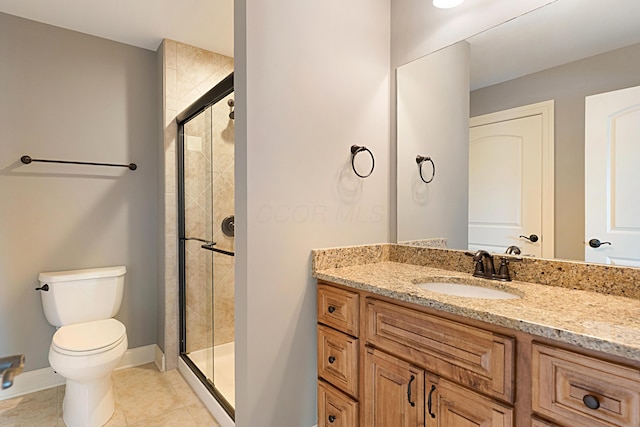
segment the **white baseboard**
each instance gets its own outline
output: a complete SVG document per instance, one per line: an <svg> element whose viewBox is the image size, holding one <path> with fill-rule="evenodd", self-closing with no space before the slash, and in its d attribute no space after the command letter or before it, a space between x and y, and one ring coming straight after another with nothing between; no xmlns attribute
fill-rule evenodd
<svg viewBox="0 0 640 427"><path fill-rule="evenodd" d="M156 344L144 346L130 349L128 349L125 353L117 368L114 370L119 370L154 362L155 358Z"/></svg>
<svg viewBox="0 0 640 427"><path fill-rule="evenodd" d="M166 370L166 359L164 354L160 347L156 345L155 348L155 356L154 361L156 366L160 372L165 372Z"/></svg>
<svg viewBox="0 0 640 427"><path fill-rule="evenodd" d="M53 371L54 370L50 367L24 372L15 377L11 387L0 391L0 400L4 400L57 386L65 384L65 379Z"/></svg>
<svg viewBox="0 0 640 427"><path fill-rule="evenodd" d="M218 402L205 387L181 358L178 358L178 370L189 385L196 394L205 405L209 411L222 427L234 427L235 423Z"/></svg>
<svg viewBox="0 0 640 427"><path fill-rule="evenodd" d="M65 379L53 371L52 367L48 367L22 373L15 377L13 385L9 389L0 390L0 400L4 400L65 384ZM155 358L157 345L153 344L127 350L116 370L132 367L154 362Z"/></svg>

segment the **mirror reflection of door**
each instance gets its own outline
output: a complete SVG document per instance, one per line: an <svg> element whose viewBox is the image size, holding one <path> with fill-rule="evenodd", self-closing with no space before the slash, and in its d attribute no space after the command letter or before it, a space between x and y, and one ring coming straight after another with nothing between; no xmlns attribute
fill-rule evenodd
<svg viewBox="0 0 640 427"><path fill-rule="evenodd" d="M551 173L552 168L544 167L546 153L551 149L549 140L549 110L553 110L553 102L547 102L472 118L470 122L469 175L469 250L482 249L497 253L504 253L507 247L514 245L520 248L523 255L553 257L553 230L548 223L553 221L553 205L544 182L553 182L553 176L544 178L544 173Z"/></svg>
<svg viewBox="0 0 640 427"><path fill-rule="evenodd" d="M585 134L585 261L591 262L640 267L640 204L638 200L640 193L640 86L586 97Z"/></svg>

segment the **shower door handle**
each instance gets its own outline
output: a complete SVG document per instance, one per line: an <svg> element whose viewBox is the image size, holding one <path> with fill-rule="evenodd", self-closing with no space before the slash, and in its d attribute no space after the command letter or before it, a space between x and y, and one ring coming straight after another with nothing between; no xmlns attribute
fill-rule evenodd
<svg viewBox="0 0 640 427"><path fill-rule="evenodd" d="M212 246L216 244L214 243L210 245L204 244L206 245L201 245L201 248L214 252L215 252L230 256L235 256L235 253L230 251L223 250L221 249L215 248Z"/></svg>
<svg viewBox="0 0 640 427"><path fill-rule="evenodd" d="M213 246L216 245L216 242L211 241L199 238L193 237L184 237L179 240L184 241L197 241L205 243L205 245Z"/></svg>

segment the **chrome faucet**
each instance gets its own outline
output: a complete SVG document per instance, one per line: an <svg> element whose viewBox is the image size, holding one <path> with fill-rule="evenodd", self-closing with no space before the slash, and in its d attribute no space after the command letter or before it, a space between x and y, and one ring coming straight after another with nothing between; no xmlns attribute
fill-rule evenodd
<svg viewBox="0 0 640 427"><path fill-rule="evenodd" d="M24 367L24 355L16 355L12 356L0 358L0 375L2 378L2 389L6 389L12 386L13 384L14 377L21 373Z"/></svg>

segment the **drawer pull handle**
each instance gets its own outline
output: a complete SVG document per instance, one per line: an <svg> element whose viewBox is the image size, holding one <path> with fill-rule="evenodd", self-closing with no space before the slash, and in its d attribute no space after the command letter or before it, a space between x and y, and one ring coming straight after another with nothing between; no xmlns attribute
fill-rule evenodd
<svg viewBox="0 0 640 427"><path fill-rule="evenodd" d="M329 306L328 308L328 312L331 313L332 313L337 309L333 306Z"/></svg>
<svg viewBox="0 0 640 427"><path fill-rule="evenodd" d="M436 414L432 412L432 395L435 390L436 390L436 386L432 384L428 397L427 408L428 406L428 413L431 417L432 418L436 418Z"/></svg>
<svg viewBox="0 0 640 427"><path fill-rule="evenodd" d="M329 415L328 419L330 423L334 423L335 419L336 421L336 416L332 415Z"/></svg>
<svg viewBox="0 0 640 427"><path fill-rule="evenodd" d="M412 407L415 407L415 402L412 402L411 391L411 385L414 380L415 380L415 376L413 375L412 374L408 383L407 391L407 395L408 401Z"/></svg>
<svg viewBox="0 0 640 427"><path fill-rule="evenodd" d="M585 405L586 406L590 409L596 410L601 406L597 397L592 395L585 395L582 400Z"/></svg>
<svg viewBox="0 0 640 427"><path fill-rule="evenodd" d="M328 359L328 361L331 365L332 364L335 362L336 358L334 356L330 356Z"/></svg>

